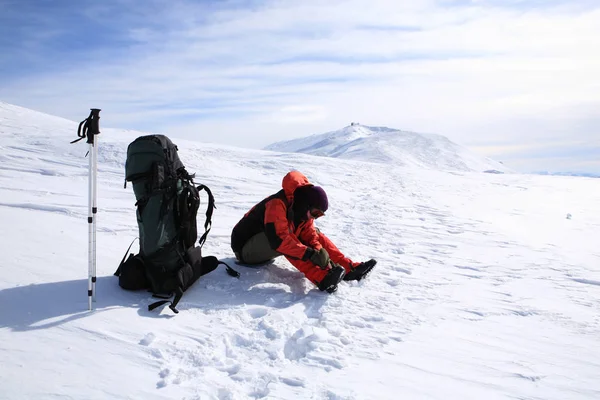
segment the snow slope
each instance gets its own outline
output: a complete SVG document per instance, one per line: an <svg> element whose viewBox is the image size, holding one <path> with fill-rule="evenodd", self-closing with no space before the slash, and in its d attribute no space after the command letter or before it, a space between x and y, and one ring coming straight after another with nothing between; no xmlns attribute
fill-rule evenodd
<svg viewBox="0 0 600 400"><path fill-rule="evenodd" d="M505 175L439 171L202 144L174 138L184 162L214 192L218 206L204 251L230 262L229 235L234 224L255 202L278 190L283 175L295 167L326 188L330 198L330 211L316 223L354 260L375 257L380 263L366 282L342 283L335 295L322 294L283 258L266 268L238 268L241 279L230 278L221 268L202 278L183 296L178 316L167 310L147 312L147 305L154 301L146 292L124 292L112 274L137 230L132 188L123 189L123 168L126 146L138 133L101 129L99 154L98 277L96 311L87 312L87 148L84 143L68 144L75 137L76 123L0 103L0 376L0 398L9 399L369 399L600 399L600 250L598 246L600 188L596 179L509 174Z"/></svg>
<svg viewBox="0 0 600 400"><path fill-rule="evenodd" d="M512 171L499 162L486 158L452 142L444 136L432 134L423 134L398 130L384 127L372 127L361 125L350 125L340 130L287 141L279 142L269 145L264 149L281 152L295 152L330 157L364 161L385 163L394 165L452 171L483 171L492 170L506 172Z"/></svg>

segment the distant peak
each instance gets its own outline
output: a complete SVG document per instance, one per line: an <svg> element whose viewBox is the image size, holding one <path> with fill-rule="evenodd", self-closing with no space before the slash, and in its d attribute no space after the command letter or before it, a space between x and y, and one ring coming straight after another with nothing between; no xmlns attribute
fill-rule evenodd
<svg viewBox="0 0 600 400"><path fill-rule="evenodd" d="M403 133L403 131L386 127L381 127L362 125L358 123L352 123L337 132L353 138L365 137L374 136L379 134L390 133Z"/></svg>
<svg viewBox="0 0 600 400"><path fill-rule="evenodd" d="M380 126L369 126L356 122L352 122L348 125L338 130L282 142L278 142L266 147L267 150L302 153L315 155L394 164L399 165L457 171L486 171L491 170L504 171L509 170L498 163L473 153L465 148L454 143L444 136L432 134L423 134Z"/></svg>

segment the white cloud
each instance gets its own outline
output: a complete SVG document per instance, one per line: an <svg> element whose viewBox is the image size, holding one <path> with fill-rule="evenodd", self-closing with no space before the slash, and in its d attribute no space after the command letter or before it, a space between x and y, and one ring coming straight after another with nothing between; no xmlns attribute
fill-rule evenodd
<svg viewBox="0 0 600 400"><path fill-rule="evenodd" d="M59 74L28 76L0 89L2 99L74 119L80 117L82 104L106 108L104 121L112 126L168 131L211 141L226 141L236 145L262 146L272 141L336 129L356 119L367 124L443 134L461 143L471 144L534 141L544 137L554 122L565 129L552 131L553 136L573 135L566 124L598 113L600 102L600 3L595 10L586 2L567 2L536 8L518 2L509 7L499 7L497 2L481 1L466 5L457 2L415 1L405 2L376 0L320 1L266 1L241 7L245 3L224 3L216 10L207 5L184 1L154 2L127 18L127 10L99 9L86 13L99 19L117 13L115 20L128 26L128 38L135 41L126 58L103 58L100 52L93 63L77 64ZM599 133L592 125L586 125L575 134L583 141Z"/></svg>

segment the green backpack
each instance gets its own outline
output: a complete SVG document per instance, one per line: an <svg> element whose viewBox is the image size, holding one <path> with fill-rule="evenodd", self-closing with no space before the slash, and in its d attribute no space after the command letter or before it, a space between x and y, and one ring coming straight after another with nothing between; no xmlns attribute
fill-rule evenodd
<svg viewBox="0 0 600 400"><path fill-rule="evenodd" d="M131 181L136 200L136 214L139 231L140 251L138 255L130 254L128 260L124 257L115 275L119 277L119 285L125 289L134 290L148 288L157 296L165 299L149 305L150 310L170 302L170 308L177 314L176 306L183 294L199 277L216 269L219 264L225 264L229 275L239 277L239 274L214 256L202 257L201 249L211 228L211 220L214 207L214 198L209 188L203 185L195 186L192 175L188 173L178 155L178 148L169 138L163 135L140 136L128 145L125 169L125 186ZM200 203L200 193L204 189L209 196L203 233L196 246L198 235L196 218ZM172 301L168 300L171 296L175 296Z"/></svg>

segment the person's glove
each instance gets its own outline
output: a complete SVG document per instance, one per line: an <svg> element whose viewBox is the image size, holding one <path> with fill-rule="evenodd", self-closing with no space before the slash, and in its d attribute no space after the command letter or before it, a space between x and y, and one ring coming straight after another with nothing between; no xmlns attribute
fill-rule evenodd
<svg viewBox="0 0 600 400"><path fill-rule="evenodd" d="M319 249L321 250L316 251L316 250L312 253L309 260L323 269L327 268L330 260L328 252L323 248Z"/></svg>

